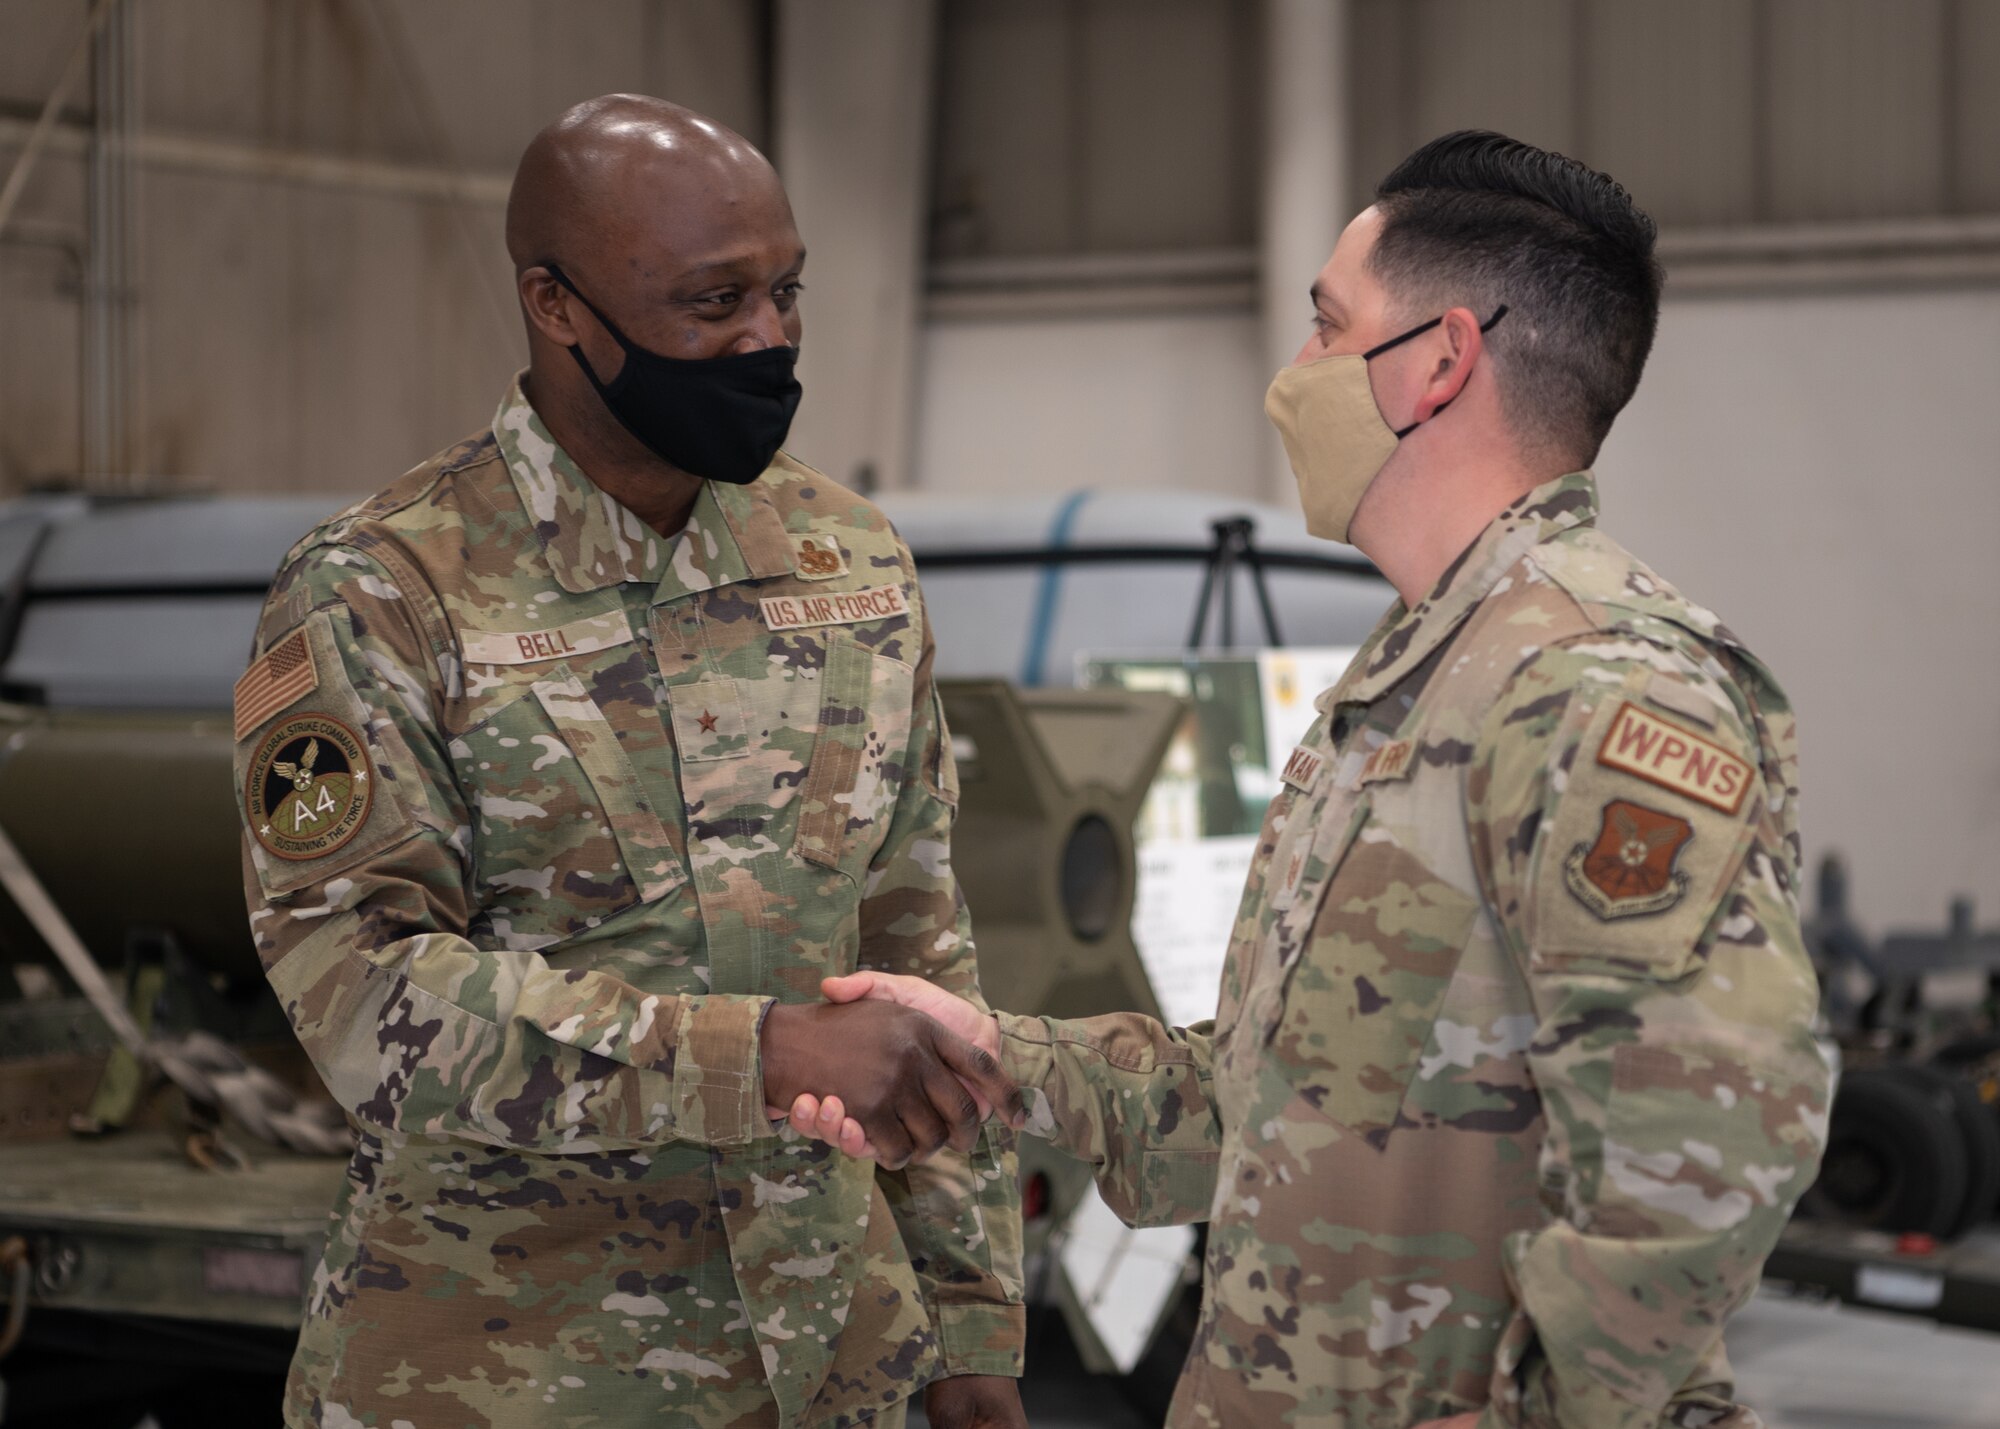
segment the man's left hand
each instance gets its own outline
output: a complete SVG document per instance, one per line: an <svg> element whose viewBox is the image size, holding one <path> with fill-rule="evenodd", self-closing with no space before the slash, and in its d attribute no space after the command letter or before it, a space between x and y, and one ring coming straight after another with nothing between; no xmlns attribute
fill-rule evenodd
<svg viewBox="0 0 2000 1429"><path fill-rule="evenodd" d="M925 1390L924 1412L934 1429L1028 1429L1019 1394L1018 1380L1004 1376L970 1375L934 1380Z"/></svg>
<svg viewBox="0 0 2000 1429"><path fill-rule="evenodd" d="M1414 1429L1474 1429L1481 1415L1481 1411L1471 1411L1444 1419L1425 1421L1412 1427Z"/></svg>

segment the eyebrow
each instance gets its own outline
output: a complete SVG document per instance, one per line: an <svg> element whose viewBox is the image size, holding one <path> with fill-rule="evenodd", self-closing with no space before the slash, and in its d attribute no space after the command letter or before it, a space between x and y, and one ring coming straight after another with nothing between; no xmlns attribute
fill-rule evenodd
<svg viewBox="0 0 2000 1429"><path fill-rule="evenodd" d="M1316 281L1308 292L1315 309L1328 308L1332 310L1332 315L1336 317L1344 316L1344 310L1337 300Z"/></svg>
<svg viewBox="0 0 2000 1429"><path fill-rule="evenodd" d="M672 282L679 283L698 280L708 273L737 271L752 260L749 255L740 257L720 259L684 270L673 277ZM786 271L791 272L803 267L807 254L803 246L796 254Z"/></svg>

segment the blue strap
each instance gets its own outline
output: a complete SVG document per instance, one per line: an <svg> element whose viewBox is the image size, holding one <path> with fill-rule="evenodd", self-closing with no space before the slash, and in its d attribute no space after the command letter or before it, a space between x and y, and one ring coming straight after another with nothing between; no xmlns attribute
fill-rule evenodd
<svg viewBox="0 0 2000 1429"><path fill-rule="evenodd" d="M1046 656L1058 613L1062 566L1051 562L1043 566L1019 681L1025 688L1042 685ZM1047 544L1050 549L1060 550L1067 546L1078 513L1093 493L1088 490L1073 492L1059 508L1052 522Z"/></svg>

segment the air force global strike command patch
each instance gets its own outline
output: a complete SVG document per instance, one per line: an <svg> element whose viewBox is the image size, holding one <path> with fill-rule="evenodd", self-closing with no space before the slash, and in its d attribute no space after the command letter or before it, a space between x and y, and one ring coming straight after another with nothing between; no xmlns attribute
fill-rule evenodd
<svg viewBox="0 0 2000 1429"><path fill-rule="evenodd" d="M244 795L248 825L263 848L279 858L292 861L316 859L341 848L363 827L372 798L369 760L364 745L346 725L325 715L306 713L280 720L260 741L248 765Z"/></svg>

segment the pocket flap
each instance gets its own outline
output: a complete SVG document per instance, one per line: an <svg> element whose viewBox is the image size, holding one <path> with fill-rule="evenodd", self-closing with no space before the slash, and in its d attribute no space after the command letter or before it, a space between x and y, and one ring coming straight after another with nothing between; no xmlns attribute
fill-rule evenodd
<svg viewBox="0 0 2000 1429"><path fill-rule="evenodd" d="M604 714L583 683L563 666L555 677L534 683L534 696L584 771L607 818L628 871L645 902L660 898L686 881L686 872L668 831L642 792L637 774Z"/></svg>
<svg viewBox="0 0 2000 1429"><path fill-rule="evenodd" d="M807 861L844 872L859 882L888 828L903 781L910 734L914 671L898 659L877 655L842 632L828 632L819 725L801 798L794 852Z"/></svg>
<svg viewBox="0 0 2000 1429"><path fill-rule="evenodd" d="M1280 1017L1269 1039L1268 1057L1287 1066L1294 1085L1310 1086L1312 1100L1332 1120L1360 1133L1378 1149L1386 1142L1430 1038L1481 904L1477 898L1442 880L1377 826L1351 840L1320 897L1308 936L1286 980Z"/></svg>
<svg viewBox="0 0 2000 1429"><path fill-rule="evenodd" d="M749 740L741 690L733 678L710 676L692 684L668 686L677 751L683 764L745 757L749 751Z"/></svg>

